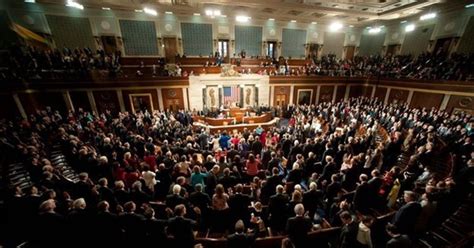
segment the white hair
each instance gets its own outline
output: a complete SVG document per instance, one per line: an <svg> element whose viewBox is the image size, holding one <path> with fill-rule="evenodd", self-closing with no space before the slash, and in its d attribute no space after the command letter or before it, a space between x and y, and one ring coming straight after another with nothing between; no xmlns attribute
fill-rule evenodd
<svg viewBox="0 0 474 248"><path fill-rule="evenodd" d="M174 195L175 194L179 194L181 191L181 186L179 184L175 184L172 189Z"/></svg>
<svg viewBox="0 0 474 248"><path fill-rule="evenodd" d="M74 200L73 204L73 208L76 209L85 209L86 207L86 202L84 198L79 198L75 200Z"/></svg>

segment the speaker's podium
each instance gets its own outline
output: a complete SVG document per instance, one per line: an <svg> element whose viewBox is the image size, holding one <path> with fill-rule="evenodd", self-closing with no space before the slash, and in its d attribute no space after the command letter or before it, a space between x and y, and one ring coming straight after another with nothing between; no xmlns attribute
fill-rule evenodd
<svg viewBox="0 0 474 248"><path fill-rule="evenodd" d="M233 117L237 120L235 121L240 123L243 122L243 118L248 110L245 108L234 107L230 107L229 110L229 116L231 117Z"/></svg>

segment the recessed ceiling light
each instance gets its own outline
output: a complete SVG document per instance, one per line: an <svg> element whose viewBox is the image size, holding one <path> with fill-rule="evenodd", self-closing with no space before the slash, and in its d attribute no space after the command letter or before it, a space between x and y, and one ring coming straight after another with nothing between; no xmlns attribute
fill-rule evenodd
<svg viewBox="0 0 474 248"><path fill-rule="evenodd" d="M202 14L198 13L195 13L192 15L196 16L200 16Z"/></svg>
<svg viewBox="0 0 474 248"><path fill-rule="evenodd" d="M406 23L407 21L408 20L404 20L399 23Z"/></svg>
<svg viewBox="0 0 474 248"><path fill-rule="evenodd" d="M474 7L474 3L470 3L472 4L465 5L465 8L470 8Z"/></svg>
<svg viewBox="0 0 474 248"><path fill-rule="evenodd" d="M252 17L244 16L236 16L235 20L238 22L244 22L242 23L248 22L251 18Z"/></svg>
<svg viewBox="0 0 474 248"><path fill-rule="evenodd" d="M415 30L415 25L413 24L408 24L405 28L405 32L411 32Z"/></svg>
<svg viewBox="0 0 474 248"><path fill-rule="evenodd" d="M136 11L134 12L142 13L144 11L140 9L137 9L133 11Z"/></svg>
<svg viewBox="0 0 474 248"><path fill-rule="evenodd" d="M170 15L174 13L170 11L166 11L165 14L170 14Z"/></svg>
<svg viewBox="0 0 474 248"><path fill-rule="evenodd" d="M431 13L430 13L420 16L420 20L427 20L435 18L437 15L437 14L433 12Z"/></svg>
<svg viewBox="0 0 474 248"><path fill-rule="evenodd" d="M102 10L111 10L111 8L107 7L102 7Z"/></svg>
<svg viewBox="0 0 474 248"><path fill-rule="evenodd" d="M270 21L274 21L276 19L272 18L267 19Z"/></svg>
<svg viewBox="0 0 474 248"><path fill-rule="evenodd" d="M296 20L291 20L292 23L296 23Z"/></svg>
<svg viewBox="0 0 474 248"><path fill-rule="evenodd" d="M369 28L368 32L371 34L376 34L381 32L381 27L372 27L370 28Z"/></svg>
<svg viewBox="0 0 474 248"><path fill-rule="evenodd" d="M25 3L34 3L37 1L33 0L24 0Z"/></svg>
<svg viewBox="0 0 474 248"><path fill-rule="evenodd" d="M79 9L83 10L84 8L84 6L72 0L68 0L66 4L67 7L70 7Z"/></svg>
<svg viewBox="0 0 474 248"><path fill-rule="evenodd" d="M340 30L343 26L343 24L339 22L335 22L329 25L329 27L330 31L336 31Z"/></svg>
<svg viewBox="0 0 474 248"><path fill-rule="evenodd" d="M149 8L145 7L143 10L146 14L156 16L158 15L157 11L154 9Z"/></svg>
<svg viewBox="0 0 474 248"><path fill-rule="evenodd" d="M353 28L355 26L353 25L349 25L350 28Z"/></svg>
<svg viewBox="0 0 474 248"><path fill-rule="evenodd" d="M317 22L311 22L311 24L317 24Z"/></svg>

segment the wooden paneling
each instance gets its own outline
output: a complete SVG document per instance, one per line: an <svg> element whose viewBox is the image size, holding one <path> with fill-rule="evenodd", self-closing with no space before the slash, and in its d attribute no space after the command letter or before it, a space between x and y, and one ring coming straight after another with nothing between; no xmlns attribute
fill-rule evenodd
<svg viewBox="0 0 474 248"><path fill-rule="evenodd" d="M277 104L277 96L280 95L285 97L287 105L289 102L290 97L290 93L291 87L289 86L275 86L274 90L274 94L273 105L276 106Z"/></svg>
<svg viewBox="0 0 474 248"><path fill-rule="evenodd" d="M378 87L377 87L375 91L374 97L380 99L378 100L384 101L386 95L387 89L388 88Z"/></svg>
<svg viewBox="0 0 474 248"><path fill-rule="evenodd" d="M424 107L427 108L433 108L431 107L439 108L443 99L444 95L443 94L439 94L422 92L414 92L410 104L411 107L420 108Z"/></svg>
<svg viewBox="0 0 474 248"><path fill-rule="evenodd" d="M87 92L83 91L70 91L70 95L75 111L78 111L80 107L81 108L85 111L91 111L91 107L87 94Z"/></svg>
<svg viewBox="0 0 474 248"><path fill-rule="evenodd" d="M405 103L407 100L409 92L408 90L392 89L391 89L388 101L388 104L396 102L399 103Z"/></svg>
<svg viewBox="0 0 474 248"><path fill-rule="evenodd" d="M345 95L346 87L345 85L338 85L336 95L336 97L335 101L338 102L341 100L343 100Z"/></svg>
<svg viewBox="0 0 474 248"><path fill-rule="evenodd" d="M372 92L372 86L368 86L356 85L350 87L349 96L350 98L355 97L361 96L370 97Z"/></svg>
<svg viewBox="0 0 474 248"><path fill-rule="evenodd" d="M455 109L463 109L472 111L474 108L474 97L454 95L451 95L451 96L446 109L448 111L452 111Z"/></svg>
<svg viewBox="0 0 474 248"><path fill-rule="evenodd" d="M320 89L319 102L331 102L333 97L334 90L334 86L321 86Z"/></svg>
<svg viewBox="0 0 474 248"><path fill-rule="evenodd" d="M106 90L108 91L94 91L93 94L97 109L99 113L103 113L107 111L108 110L112 112L112 113L116 113L120 111L120 109L117 95L116 91L112 91Z"/></svg>
<svg viewBox="0 0 474 248"><path fill-rule="evenodd" d="M130 94L150 94L152 99L153 107L154 110L158 110L159 108L159 106L157 92L155 89L135 89L133 90L123 90L122 92L124 104L127 111L132 111L130 99Z"/></svg>
<svg viewBox="0 0 474 248"><path fill-rule="evenodd" d="M36 112L36 110L43 110L49 106L54 110L58 110L62 113L67 113L67 108L63 97L60 92L36 92L32 93L22 93L18 94L19 97L24 109L27 114L31 114Z"/></svg>
<svg viewBox="0 0 474 248"><path fill-rule="evenodd" d="M174 111L176 111L180 109L184 109L184 101L182 88L164 88L160 91L162 91L163 102L165 110L166 109L171 109Z"/></svg>
<svg viewBox="0 0 474 248"><path fill-rule="evenodd" d="M12 96L13 95L0 95L0 119L2 118L6 118L10 119L21 118L20 113Z"/></svg>

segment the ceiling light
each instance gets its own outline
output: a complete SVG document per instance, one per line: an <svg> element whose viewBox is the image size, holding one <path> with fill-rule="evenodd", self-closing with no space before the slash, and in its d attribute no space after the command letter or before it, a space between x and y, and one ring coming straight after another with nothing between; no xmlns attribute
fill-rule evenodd
<svg viewBox="0 0 474 248"><path fill-rule="evenodd" d="M381 32L381 27L372 27L370 28L369 28L368 32L371 34L376 34Z"/></svg>
<svg viewBox="0 0 474 248"><path fill-rule="evenodd" d="M111 8L107 7L102 7L102 10L111 10Z"/></svg>
<svg viewBox="0 0 474 248"><path fill-rule="evenodd" d="M408 24L405 28L405 32L411 32L415 30L415 25L413 24Z"/></svg>
<svg viewBox="0 0 474 248"><path fill-rule="evenodd" d="M427 20L435 18L437 15L437 14L433 12L431 13L430 13L420 16L420 20Z"/></svg>
<svg viewBox="0 0 474 248"><path fill-rule="evenodd" d="M235 19L237 22L248 22L251 18L252 17L244 16L236 16Z"/></svg>
<svg viewBox="0 0 474 248"><path fill-rule="evenodd" d="M267 19L270 21L274 21L276 19L272 18Z"/></svg>
<svg viewBox="0 0 474 248"><path fill-rule="evenodd" d="M296 23L296 20L291 20L292 23Z"/></svg>
<svg viewBox="0 0 474 248"><path fill-rule="evenodd" d="M336 31L340 30L343 26L343 24L339 22L335 22L329 25L329 27L330 31Z"/></svg>
<svg viewBox="0 0 474 248"><path fill-rule="evenodd" d="M165 14L170 14L170 15L174 13L170 11L166 11Z"/></svg>
<svg viewBox="0 0 474 248"><path fill-rule="evenodd" d="M350 28L353 28L355 26L353 25L349 25Z"/></svg>
<svg viewBox="0 0 474 248"><path fill-rule="evenodd" d="M196 16L200 16L202 14L198 13L195 13L192 15Z"/></svg>
<svg viewBox="0 0 474 248"><path fill-rule="evenodd" d="M33 0L24 0L25 3L34 3L37 1Z"/></svg>
<svg viewBox="0 0 474 248"><path fill-rule="evenodd" d="M402 24L407 22L407 20L404 20L399 23L403 23Z"/></svg>
<svg viewBox="0 0 474 248"><path fill-rule="evenodd" d="M74 0L68 0L66 4L67 7L70 7L79 9L83 10L84 8L84 6L78 3L73 1Z"/></svg>
<svg viewBox="0 0 474 248"><path fill-rule="evenodd" d="M211 10L207 10L205 11L206 15L211 16L213 15L213 11Z"/></svg>
<svg viewBox="0 0 474 248"><path fill-rule="evenodd" d="M143 10L145 13L150 15L157 16L158 14L156 10L154 9L152 9L145 7Z"/></svg>
<svg viewBox="0 0 474 248"><path fill-rule="evenodd" d="M470 3L472 4L465 5L465 8L470 8L474 7L474 3Z"/></svg>
<svg viewBox="0 0 474 248"><path fill-rule="evenodd" d="M316 22L311 22L312 25L313 23L313 25L318 23Z"/></svg>
<svg viewBox="0 0 474 248"><path fill-rule="evenodd" d="M219 10L214 10L213 13L213 15L218 16L222 15L221 14L221 11Z"/></svg>

